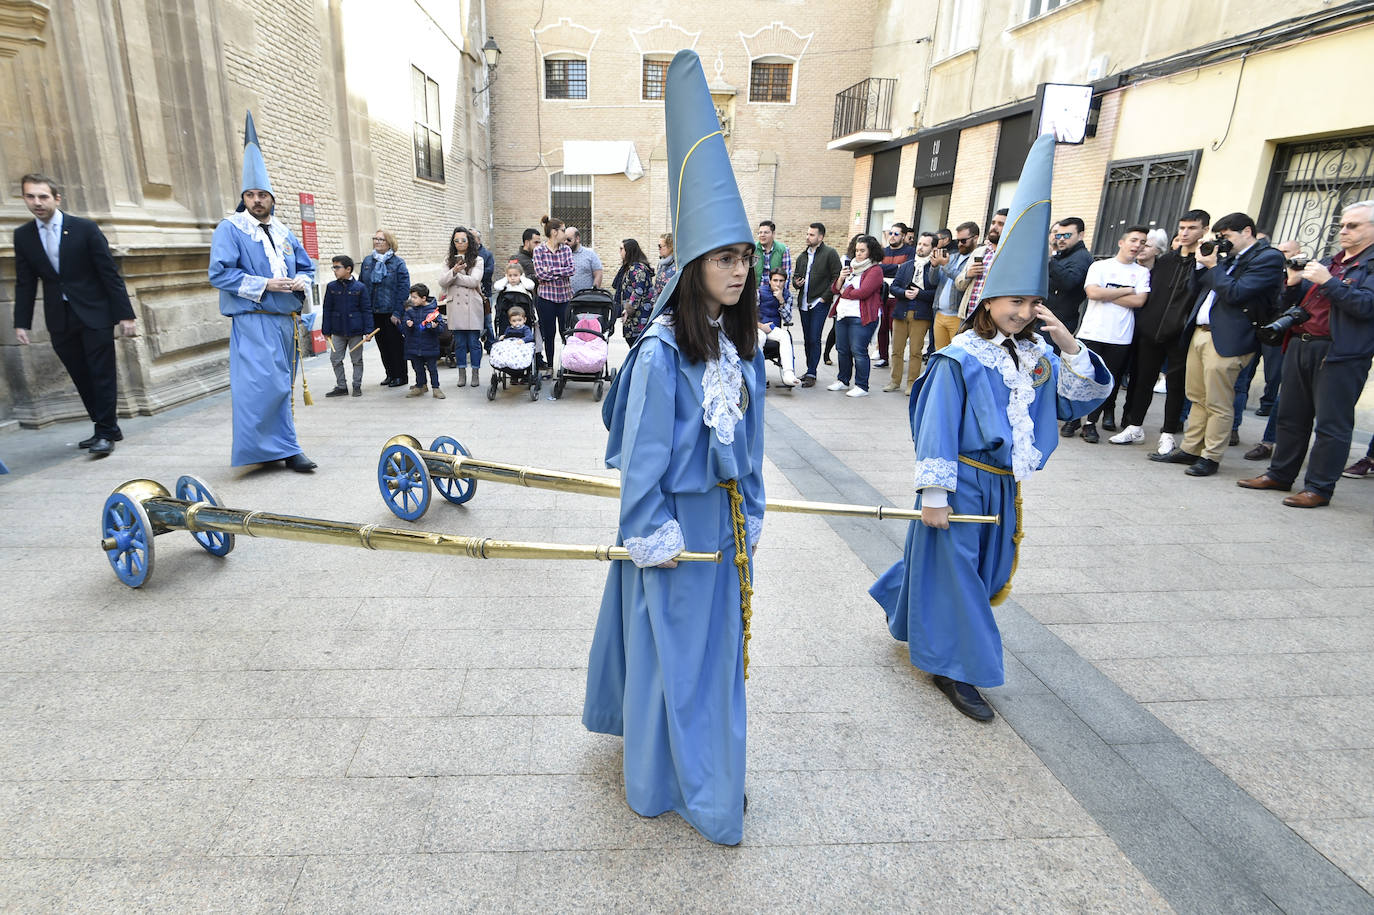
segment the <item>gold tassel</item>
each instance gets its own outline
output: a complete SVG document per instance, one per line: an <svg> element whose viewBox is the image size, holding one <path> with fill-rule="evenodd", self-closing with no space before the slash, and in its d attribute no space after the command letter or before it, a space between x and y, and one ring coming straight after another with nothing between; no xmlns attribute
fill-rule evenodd
<svg viewBox="0 0 1374 915"><path fill-rule="evenodd" d="M1011 593L1013 580L1019 561L1019 547L1023 537L1022 520L1022 499L1021 482L1016 483L1014 504L1016 523L1013 538L1014 549L1012 565L1006 582L990 600L990 605L996 607L1003 603Z"/></svg>
<svg viewBox="0 0 1374 915"><path fill-rule="evenodd" d="M734 562L736 566L740 583L742 631L742 651L744 679L748 680L748 644L751 638L750 625L752 617L751 601L753 592L749 568L749 558L747 550L747 533L745 517L742 506L743 499L735 479L717 484L726 489L729 497L735 548Z"/></svg>

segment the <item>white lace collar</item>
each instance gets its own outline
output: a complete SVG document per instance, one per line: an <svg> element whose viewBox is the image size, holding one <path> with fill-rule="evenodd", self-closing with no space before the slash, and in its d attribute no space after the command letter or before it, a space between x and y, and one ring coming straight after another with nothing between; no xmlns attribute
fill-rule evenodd
<svg viewBox="0 0 1374 915"><path fill-rule="evenodd" d="M287 228L274 215L269 223L263 224L244 210L233 213L227 218L229 222L262 247L265 256L271 266L271 277L284 277L288 275L286 267L286 256L292 252ZM268 232L264 233L261 229L262 224L268 226ZM267 237L270 233L271 239L270 244Z"/></svg>
<svg viewBox="0 0 1374 915"><path fill-rule="evenodd" d="M736 346L722 330L718 330L719 358L707 361L702 379L704 419L705 424L713 430L718 441L723 445L733 444L736 426L743 417L743 409L748 404L743 396L743 378L741 365Z"/></svg>
<svg viewBox="0 0 1374 915"><path fill-rule="evenodd" d="M1044 457L1034 444L1034 425L1029 413L1029 407L1035 397L1032 373L1041 356L1038 336L1033 336L1031 340L1015 340L1018 362L1014 362L1010 354L1001 343L1008 337L1000 333L992 340L984 339L971 329L958 335L956 340L985 367L999 372L1010 394L1007 409L1007 418L1012 430L1012 473L1018 482L1028 479L1041 463Z"/></svg>

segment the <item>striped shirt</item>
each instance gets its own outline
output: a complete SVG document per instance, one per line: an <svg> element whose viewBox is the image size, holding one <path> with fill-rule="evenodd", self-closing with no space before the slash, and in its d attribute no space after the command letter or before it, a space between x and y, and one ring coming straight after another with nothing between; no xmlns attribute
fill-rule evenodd
<svg viewBox="0 0 1374 915"><path fill-rule="evenodd" d="M570 301L572 296L571 281L575 268L571 250L568 245L562 244L555 250L550 250L547 245L539 244L535 248L532 256L537 280L539 297L549 302L562 303Z"/></svg>

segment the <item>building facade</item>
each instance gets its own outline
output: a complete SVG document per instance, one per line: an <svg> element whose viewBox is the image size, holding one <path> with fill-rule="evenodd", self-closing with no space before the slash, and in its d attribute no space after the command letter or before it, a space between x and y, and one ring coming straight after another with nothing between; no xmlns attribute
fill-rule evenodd
<svg viewBox="0 0 1374 915"><path fill-rule="evenodd" d="M1091 87L1090 127L1081 145L1060 145L1055 168L1055 216L1080 216L1088 226L1090 245L1099 256L1115 251L1116 229L1139 222L1172 231L1178 214L1189 207L1250 213L1277 239L1296 238L1311 255L1333 251L1340 206L1374 196L1374 135L1368 106L1341 104L1342 69L1370 72L1369 49L1374 46L1374 3L1264 2L1160 7L1110 0L889 0L878 14L874 45L910 33L910 42L875 49L871 81L891 84L891 114L876 132L837 134L830 145L855 150L853 231L896 218L929 230L971 219L981 225L1010 198L1025 153L1036 132L1037 92L1045 82Z"/></svg>
<svg viewBox="0 0 1374 915"><path fill-rule="evenodd" d="M18 346L13 336L13 229L28 218L17 179L29 171L49 173L63 183L64 210L95 219L108 236L133 300L141 336L118 341L121 415L150 413L226 387L229 322L218 314L218 293L207 282L209 240L215 226L237 203L244 111L252 109L276 193L277 215L304 239L302 202L312 203L321 282L329 281L328 258L343 252L360 261L376 228L392 230L417 281L434 282L454 225L489 226L487 99L477 91L484 83L482 4L391 0L95 0L79 3L0 0L0 169L6 188L0 203L0 424L37 426L85 414L37 319L33 346Z"/></svg>
<svg viewBox="0 0 1374 915"><path fill-rule="evenodd" d="M518 249L524 228L536 228L546 212L578 227L605 262L608 284L619 262L619 241L635 237L652 260L658 235L668 230L668 182L662 98L667 65L674 53L687 47L699 53L718 111L749 218L776 222L780 239L792 249L803 245L807 224L821 220L830 230L832 244L848 222L853 161L848 153L826 150L835 87L863 79L869 71L872 1L796 3L773 0L731 6L674 2L655 6L651 15L627 17L625 4L596 0L554 8L533 0L510 0L488 6L489 31L504 52L492 93L497 255L504 257Z"/></svg>

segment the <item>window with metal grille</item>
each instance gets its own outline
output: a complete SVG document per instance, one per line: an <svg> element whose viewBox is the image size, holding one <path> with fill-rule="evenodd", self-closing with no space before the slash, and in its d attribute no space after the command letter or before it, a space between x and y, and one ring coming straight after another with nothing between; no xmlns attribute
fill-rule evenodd
<svg viewBox="0 0 1374 915"><path fill-rule="evenodd" d="M642 100L663 100L667 71L670 61L645 58L643 62L642 75Z"/></svg>
<svg viewBox="0 0 1374 915"><path fill-rule="evenodd" d="M1201 150L1109 162L1091 249L1096 257L1114 256L1121 231L1127 226L1140 225L1163 228L1172 238L1178 217L1188 209L1196 178L1196 171Z"/></svg>
<svg viewBox="0 0 1374 915"><path fill-rule="evenodd" d="M1260 215L1260 225L1272 228L1271 243L1295 239L1309 256L1322 257L1334 254L1338 248L1337 237L1342 209L1356 202L1374 198L1374 133L1278 146Z"/></svg>
<svg viewBox="0 0 1374 915"><path fill-rule="evenodd" d="M750 87L750 102L787 103L791 101L791 88L793 64L785 63L752 62L751 66Z"/></svg>
<svg viewBox="0 0 1374 915"><path fill-rule="evenodd" d="M545 99L587 99L587 61L583 59L546 58L544 62L545 80Z"/></svg>
<svg viewBox="0 0 1374 915"><path fill-rule="evenodd" d="M593 243L592 214L592 175L566 175L560 171L550 175L550 201L549 212L552 217L563 220L565 225L578 227L582 245L590 247Z"/></svg>
<svg viewBox="0 0 1374 915"><path fill-rule="evenodd" d="M416 67L412 67L412 83L414 130L414 146L415 168L417 177L440 182L445 180L440 107L439 84Z"/></svg>

